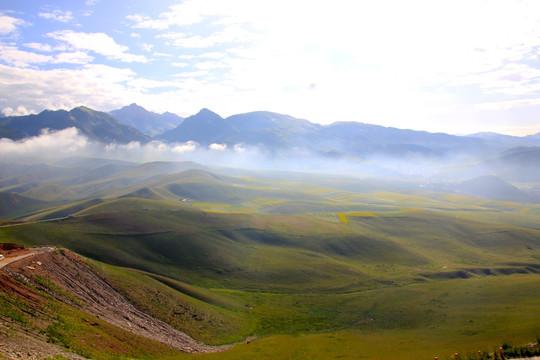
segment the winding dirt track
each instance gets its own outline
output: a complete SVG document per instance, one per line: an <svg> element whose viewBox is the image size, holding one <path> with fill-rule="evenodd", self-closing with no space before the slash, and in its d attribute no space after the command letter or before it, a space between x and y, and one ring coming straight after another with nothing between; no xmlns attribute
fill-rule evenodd
<svg viewBox="0 0 540 360"><path fill-rule="evenodd" d="M49 252L53 250L55 248L51 247L43 247L39 248L34 248L30 250L32 251L25 253L25 254L13 257L7 258L0 262L0 269L10 264L28 257L33 256L40 253Z"/></svg>

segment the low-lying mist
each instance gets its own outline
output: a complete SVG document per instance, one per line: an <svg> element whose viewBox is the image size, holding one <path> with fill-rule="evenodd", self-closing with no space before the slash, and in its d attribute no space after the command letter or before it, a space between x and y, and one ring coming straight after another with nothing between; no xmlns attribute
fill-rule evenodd
<svg viewBox="0 0 540 360"><path fill-rule="evenodd" d="M126 144L113 143L105 144L91 141L75 128L69 128L56 131L43 130L39 136L31 137L16 141L4 138L0 140L0 162L37 163L51 163L67 157L98 157L139 163L157 161L193 161L208 165L267 170L304 171L354 175L361 177L372 176L416 178L429 178L443 174L444 165L457 164L452 161L415 156L390 157L381 155L373 155L369 157L359 157L319 154L301 148L279 151L268 151L262 147L237 144L230 146L215 143L208 146L204 146L193 141L182 143L167 143L160 141L154 141L144 144L133 142Z"/></svg>
<svg viewBox="0 0 540 360"><path fill-rule="evenodd" d="M502 179L491 192L485 189L495 182L486 178L476 183L475 187L482 190L477 194L494 194L487 197L505 199L509 196L500 197L499 192L514 193L519 189L510 189L511 184L504 182L521 183L514 180L518 174L530 179L526 194L518 195L519 201L527 200L527 196L531 193L531 201L537 202L538 195L533 195L537 190L540 179L536 179L534 169L516 167L510 171L508 167L496 162L497 168L490 166L490 162L485 159L475 159L473 154L458 154L434 156L426 156L415 153L407 153L391 155L374 153L367 156L340 155L334 152L320 153L301 147L279 150L269 150L262 146L251 146L243 144L230 145L215 143L205 146L193 141L182 143L168 143L160 141L153 141L146 143L132 142L127 144L113 143L105 144L89 140L74 127L58 131L43 130L40 135L19 140L0 139L0 162L26 164L46 163L51 164L66 158L89 157L140 163L159 161L172 162L192 161L211 167L247 169L267 171L286 171L351 176L358 179L368 179L390 183L402 187L409 187L448 192L464 192L465 188L458 186L465 181L484 176L498 176ZM469 185L466 190L475 194Z"/></svg>

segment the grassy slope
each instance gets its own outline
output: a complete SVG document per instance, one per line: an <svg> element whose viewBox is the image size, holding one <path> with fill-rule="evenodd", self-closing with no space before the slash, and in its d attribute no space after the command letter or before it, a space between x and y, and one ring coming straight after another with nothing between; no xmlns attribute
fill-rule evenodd
<svg viewBox="0 0 540 360"><path fill-rule="evenodd" d="M377 217L349 217L348 223L323 221L320 217L305 215L215 214L187 208L179 211L131 211L96 214L53 222L39 223L0 229L2 238L32 244L58 243L90 257L113 264L141 269L170 278L148 279L145 274L110 275L123 289L140 289L125 292L142 307L154 308L157 300L161 304L182 304L190 310L174 317L167 306L155 309L155 315L165 319L198 338L215 343L235 341L252 334L257 335L347 330L331 336L347 339L380 336L379 343L390 335L403 338L406 334L438 344L447 342L449 350L458 343L483 344L535 336L540 330L535 310L540 304L536 295L540 289L537 272L540 267L540 231L489 222L477 222L430 211L412 210L374 213ZM324 335L279 338L303 349L310 341L326 343ZM252 347L261 351L274 340L269 338ZM287 351L281 355L273 349L274 358L287 358ZM237 349L225 355L212 355L234 358ZM165 295L148 298L152 292Z"/></svg>
<svg viewBox="0 0 540 360"><path fill-rule="evenodd" d="M226 353L200 356L221 359L270 358L274 359L383 358L417 359L438 356L442 359L455 352L493 351L492 347L503 342L520 343L532 341L540 332L537 310L539 306L540 231L536 230L540 210L538 206L424 192L405 194L378 191L354 192L333 187L288 182L279 184L283 193L301 190L312 197L301 202L259 193L230 208L219 201L195 204L206 209L219 209L230 214L202 212L181 203L130 198L109 201L83 211L88 215L55 222L34 224L0 229L2 239L28 244L60 244L92 258L112 264L148 271L152 276L104 266L101 270L137 304L199 339L216 344L237 341L250 335L265 337L249 345L242 345ZM376 216L348 216L345 225L335 212L370 212ZM169 195L168 181L153 184L161 195ZM232 214L242 208L278 214ZM266 189L263 183L245 182L254 189ZM312 215L281 215L302 211Z"/></svg>

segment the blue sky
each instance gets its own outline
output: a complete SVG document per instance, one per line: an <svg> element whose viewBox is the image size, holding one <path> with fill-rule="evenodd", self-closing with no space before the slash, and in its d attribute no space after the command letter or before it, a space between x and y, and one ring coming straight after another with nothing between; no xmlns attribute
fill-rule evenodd
<svg viewBox="0 0 540 360"><path fill-rule="evenodd" d="M485 131L522 135L540 132L540 1L530 1L416 1L275 0L119 1L106 0L68 1L4 0L0 5L0 111L5 115L21 115L49 109L69 109L82 104L106 112L134 102L154 112L170 111L187 117L205 106L223 116L258 110L279 112L323 124L339 121L357 121L401 128L464 134Z"/></svg>

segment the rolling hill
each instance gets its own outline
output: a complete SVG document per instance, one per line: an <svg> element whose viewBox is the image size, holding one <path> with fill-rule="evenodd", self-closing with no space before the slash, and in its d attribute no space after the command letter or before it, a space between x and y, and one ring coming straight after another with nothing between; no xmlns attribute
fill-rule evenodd
<svg viewBox="0 0 540 360"><path fill-rule="evenodd" d="M28 198L23 196L12 193L0 192L0 218L13 218L23 214L43 208L46 205L45 202L33 199Z"/></svg>
<svg viewBox="0 0 540 360"><path fill-rule="evenodd" d="M504 201L513 201L531 203L540 203L540 197L534 194L522 191L516 187L498 177L491 175L485 175L464 182L456 186L456 190L460 193L492 199Z"/></svg>
<svg viewBox="0 0 540 360"><path fill-rule="evenodd" d="M107 163L95 158L87 161L71 159L55 166L79 165L77 173L66 173L35 189L34 195L49 199L40 212L25 205L29 222L0 228L2 240L28 246L54 244L59 248L45 257L31 258L0 271L1 302L0 319L19 337L19 329L28 329L25 336L97 359L116 357L182 359L188 356L162 341L157 343L147 333L130 332L126 318L113 317L98 285L88 296L76 289L104 282L122 294L126 302L114 299L118 312L133 307L206 344L221 345L251 339L222 353L196 355L204 359L288 358L383 358L427 359L439 354L490 352L502 344L527 344L540 329L537 316L540 266L539 204L491 200L342 176L210 168L191 162ZM123 348L121 343L140 344ZM399 341L399 347L386 344Z"/></svg>

